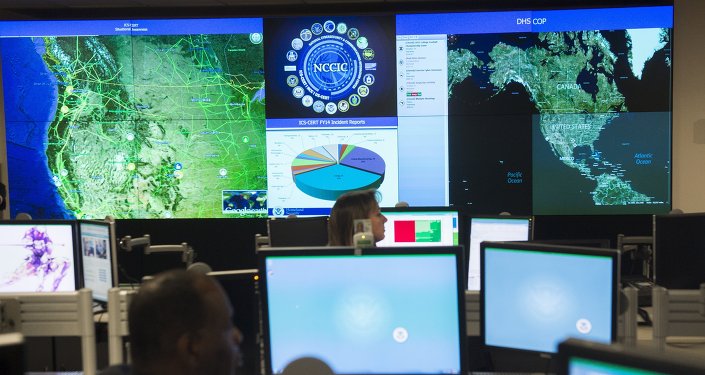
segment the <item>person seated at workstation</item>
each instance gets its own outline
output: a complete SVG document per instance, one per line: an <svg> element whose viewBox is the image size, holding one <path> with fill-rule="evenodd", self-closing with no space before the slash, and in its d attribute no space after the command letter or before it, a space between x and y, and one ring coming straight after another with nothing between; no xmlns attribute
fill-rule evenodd
<svg viewBox="0 0 705 375"><path fill-rule="evenodd" d="M370 220L371 226L370 231L372 232L375 242L381 241L385 236L385 232L384 223L388 220L381 212L378 202L375 190L361 190L346 193L340 196L336 201L331 210L329 221L329 246L353 246L353 240L355 220L366 219Z"/></svg>
<svg viewBox="0 0 705 375"><path fill-rule="evenodd" d="M234 375L240 358L239 345L241 338L238 330L232 325L232 306L221 286L212 278L204 274L182 270L172 270L158 275L143 284L131 301L128 313L132 366L127 373L134 375L194 375L198 374L221 375ZM101 374L117 374L116 369Z"/></svg>

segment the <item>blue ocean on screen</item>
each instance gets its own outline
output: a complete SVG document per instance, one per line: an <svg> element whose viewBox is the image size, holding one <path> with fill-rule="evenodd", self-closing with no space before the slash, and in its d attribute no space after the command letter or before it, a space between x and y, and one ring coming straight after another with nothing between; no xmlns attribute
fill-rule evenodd
<svg viewBox="0 0 705 375"><path fill-rule="evenodd" d="M4 87L12 87L16 89L11 92L4 92L9 180L13 182L9 188L10 194L11 215L15 216L18 212L26 212L37 218L72 218L72 214L66 210L64 203L58 193L48 166L46 152L48 129L55 115L58 97L57 90L57 80L47 67L42 58L45 48L44 38L2 38L0 42L0 52L2 56Z"/></svg>

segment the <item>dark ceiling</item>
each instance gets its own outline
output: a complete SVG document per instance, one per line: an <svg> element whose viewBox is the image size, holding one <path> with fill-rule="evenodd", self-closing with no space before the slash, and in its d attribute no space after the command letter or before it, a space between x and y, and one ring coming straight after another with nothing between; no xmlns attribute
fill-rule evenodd
<svg viewBox="0 0 705 375"><path fill-rule="evenodd" d="M0 19L68 19L172 16L177 17L212 16L216 17L246 15L328 14L358 12L367 12L397 10L409 11L464 10L527 9L537 7L569 7L582 6L587 7L632 5L673 4L672 0L523 0L329 0L0 0Z"/></svg>

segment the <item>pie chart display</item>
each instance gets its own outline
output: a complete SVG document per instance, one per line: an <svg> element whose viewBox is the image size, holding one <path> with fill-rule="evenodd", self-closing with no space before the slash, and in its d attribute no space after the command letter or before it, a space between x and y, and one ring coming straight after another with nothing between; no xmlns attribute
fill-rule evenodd
<svg viewBox="0 0 705 375"><path fill-rule="evenodd" d="M293 179L297 187L306 194L313 197L326 200L336 200L340 195L349 191L374 188L378 188L383 183L385 172L385 163L381 156L368 149L349 144L334 144L332 145L320 146L303 151L293 161L291 167Z"/></svg>

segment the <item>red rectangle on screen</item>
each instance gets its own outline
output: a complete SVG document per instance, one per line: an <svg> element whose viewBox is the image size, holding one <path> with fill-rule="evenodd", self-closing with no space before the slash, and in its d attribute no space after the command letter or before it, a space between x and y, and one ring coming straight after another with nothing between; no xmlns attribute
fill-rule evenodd
<svg viewBox="0 0 705 375"><path fill-rule="evenodd" d="M415 221L411 220L407 220L403 221L394 221L394 242L415 242L416 237L415 232Z"/></svg>

